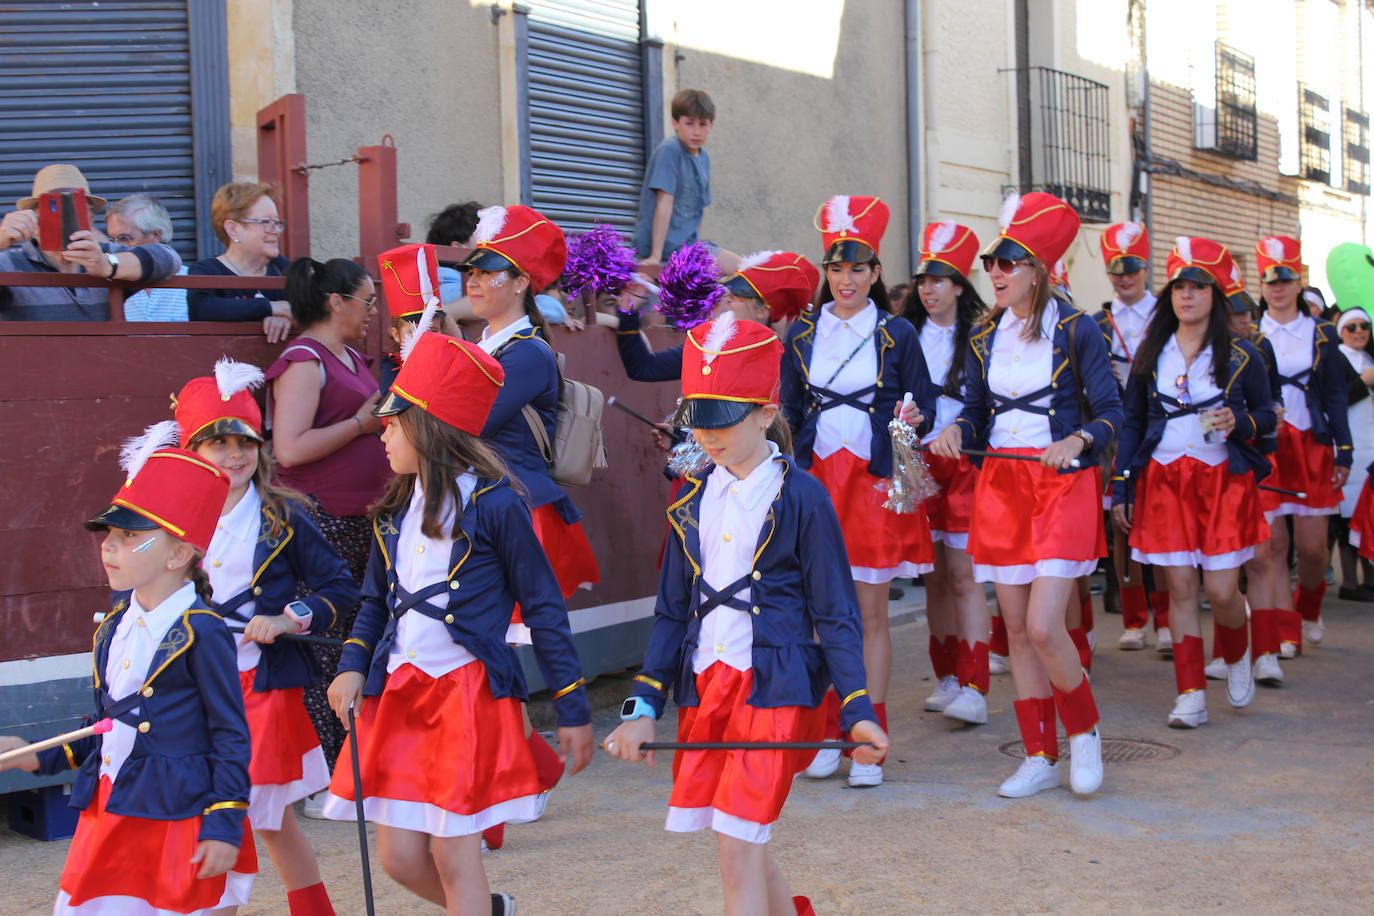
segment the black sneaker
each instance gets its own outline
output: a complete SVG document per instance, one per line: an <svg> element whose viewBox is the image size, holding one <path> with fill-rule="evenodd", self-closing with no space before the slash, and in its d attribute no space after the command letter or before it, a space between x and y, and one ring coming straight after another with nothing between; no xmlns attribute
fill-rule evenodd
<svg viewBox="0 0 1374 916"><path fill-rule="evenodd" d="M515 900L510 894L503 892L491 894L492 912L492 916L515 916L516 912L516 905Z"/></svg>

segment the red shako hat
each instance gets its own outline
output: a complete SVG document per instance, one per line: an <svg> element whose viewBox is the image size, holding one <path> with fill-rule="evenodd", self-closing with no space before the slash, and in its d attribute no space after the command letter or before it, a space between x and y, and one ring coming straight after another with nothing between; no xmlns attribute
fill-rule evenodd
<svg viewBox="0 0 1374 916"><path fill-rule="evenodd" d="M927 275L938 276L949 276L957 274L967 280L979 248L979 240L970 228L949 221L929 223L922 232L919 263L915 273L916 278Z"/></svg>
<svg viewBox="0 0 1374 916"><path fill-rule="evenodd" d="M1232 261L1229 252L1219 243L1207 238L1179 236L1168 257L1166 269L1169 282L1180 279L1213 284L1224 290L1231 279L1228 262Z"/></svg>
<svg viewBox="0 0 1374 916"><path fill-rule="evenodd" d="M823 264L842 262L864 263L878 258L881 240L889 220L889 208L878 197L836 195L821 205L813 221L817 229L821 232L824 251Z"/></svg>
<svg viewBox="0 0 1374 916"><path fill-rule="evenodd" d="M1256 246L1257 264L1262 282L1272 282L1278 280L1301 280L1303 268L1301 257L1301 244L1299 240L1284 236L1269 236L1259 241Z"/></svg>
<svg viewBox="0 0 1374 916"><path fill-rule="evenodd" d="M435 246L430 244L410 244L379 253L378 262L387 308L392 318L418 318L430 300L438 298L440 284Z"/></svg>
<svg viewBox="0 0 1374 916"><path fill-rule="evenodd" d="M1101 254L1108 274L1117 275L1133 273L1146 269L1150 254L1148 229L1139 222L1130 221L1111 225L1105 230L1100 238Z"/></svg>
<svg viewBox="0 0 1374 916"><path fill-rule="evenodd" d="M1222 245L1223 256L1222 261L1218 266L1218 272L1222 278L1220 285L1223 294L1226 298L1229 311L1236 313L1252 313L1257 309L1257 305L1246 289L1239 267L1228 249Z"/></svg>
<svg viewBox="0 0 1374 916"><path fill-rule="evenodd" d="M373 412L381 417L399 414L413 405L451 426L475 436L481 435L490 411L504 383L504 371L499 362L475 344L435 332L428 331L407 338L402 354L403 364L387 395Z"/></svg>
<svg viewBox="0 0 1374 916"><path fill-rule="evenodd" d="M782 343L770 329L755 322L737 319L733 312L727 310L713 320L694 327L688 333L683 352L682 379L682 401L673 421L675 425L706 429L726 428L737 424L757 406L778 403Z"/></svg>
<svg viewBox="0 0 1374 916"><path fill-rule="evenodd" d="M244 436L263 443L261 410L252 393L265 380L262 370L250 364L237 362L224 355L215 363L213 376L193 378L173 398L174 416L179 432L179 441L192 449L201 439L230 435Z"/></svg>
<svg viewBox="0 0 1374 916"><path fill-rule="evenodd" d="M1013 194L1005 200L999 216L1000 234L983 252L984 257L1008 258L1014 260L1035 257L1048 271L1065 254L1076 236L1080 225L1080 217L1067 203L1055 196L1044 192L1031 192L1024 195Z"/></svg>
<svg viewBox="0 0 1374 916"><path fill-rule="evenodd" d="M101 531L114 527L130 530L149 530L159 527L202 551L207 551L220 518L229 489L229 478L222 470L193 452L176 446L177 421L165 420L148 427L142 435L125 441L121 454L121 463L127 478L107 508L86 523L88 530Z"/></svg>
<svg viewBox="0 0 1374 916"><path fill-rule="evenodd" d="M562 230L553 222L534 209L521 205L488 207L478 211L478 223L469 240L477 249L459 266L459 270L476 269L492 271L513 270L530 278L532 293L540 293L561 276L567 257L566 241Z"/></svg>
<svg viewBox="0 0 1374 916"><path fill-rule="evenodd" d="M819 285L819 271L805 257L792 252L762 251L743 257L735 274L724 281L723 285L737 296L761 299L767 307L771 322L794 318L807 308Z"/></svg>

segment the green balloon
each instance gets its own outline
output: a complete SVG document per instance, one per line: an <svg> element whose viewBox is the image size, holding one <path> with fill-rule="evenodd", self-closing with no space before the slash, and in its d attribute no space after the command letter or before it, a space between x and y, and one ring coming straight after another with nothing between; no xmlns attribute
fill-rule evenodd
<svg viewBox="0 0 1374 916"><path fill-rule="evenodd" d="M1327 256L1326 265L1327 282L1336 298L1337 305L1343 311L1358 307L1369 311L1374 305L1374 252L1367 246L1355 243L1343 243L1334 247Z"/></svg>

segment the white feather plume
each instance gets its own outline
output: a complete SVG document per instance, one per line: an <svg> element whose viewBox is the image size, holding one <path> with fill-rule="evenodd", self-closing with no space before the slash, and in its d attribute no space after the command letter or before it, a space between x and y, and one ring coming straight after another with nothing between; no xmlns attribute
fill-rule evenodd
<svg viewBox="0 0 1374 916"><path fill-rule="evenodd" d="M500 206L485 207L478 211L478 220L477 225L470 237L469 242L474 245L489 242L503 229L507 218L507 208Z"/></svg>
<svg viewBox="0 0 1374 916"><path fill-rule="evenodd" d="M1054 265L1053 274L1055 278L1067 279L1067 273L1068 273L1066 264L1062 258L1059 258Z"/></svg>
<svg viewBox="0 0 1374 916"><path fill-rule="evenodd" d="M777 250L765 250L753 253L742 258L739 263L736 272L741 274L744 270L761 265L782 252Z"/></svg>
<svg viewBox="0 0 1374 916"><path fill-rule="evenodd" d="M1284 245L1278 237L1268 237L1263 240L1263 247L1266 255L1271 259L1276 261L1280 261L1285 259Z"/></svg>
<svg viewBox="0 0 1374 916"><path fill-rule="evenodd" d="M735 312L726 310L712 322L702 346L704 363L709 365L733 337L737 329Z"/></svg>
<svg viewBox="0 0 1374 916"><path fill-rule="evenodd" d="M1232 263L1230 271L1230 278L1232 283L1239 285L1241 282L1241 275L1238 266L1234 263Z"/></svg>
<svg viewBox="0 0 1374 916"><path fill-rule="evenodd" d="M845 195L834 195L827 203L825 207L825 217L826 231L831 233L850 232L856 228L849 210L850 198Z"/></svg>
<svg viewBox="0 0 1374 916"><path fill-rule="evenodd" d="M264 374L260 368L251 364L236 361L223 355L214 365L214 376L217 388L223 400L228 400L241 391L255 389L264 382Z"/></svg>
<svg viewBox="0 0 1374 916"><path fill-rule="evenodd" d="M122 445L120 456L120 464L128 480L134 479L152 455L161 448L177 445L178 427L175 420L164 420L147 427L141 435L129 438Z"/></svg>
<svg viewBox="0 0 1374 916"><path fill-rule="evenodd" d="M1021 196L1018 192L1012 192L1004 201L1000 210L998 219L999 225L1004 232L1009 228L1015 216L1020 204Z"/></svg>
<svg viewBox="0 0 1374 916"><path fill-rule="evenodd" d="M1116 234L1116 247L1120 250L1125 250L1131 246L1140 236L1143 230L1143 226L1139 223L1134 221L1129 221L1120 225Z"/></svg>
<svg viewBox="0 0 1374 916"><path fill-rule="evenodd" d="M953 241L958 225L952 221L945 220L935 225L929 239L928 251L933 254L946 251Z"/></svg>
<svg viewBox="0 0 1374 916"><path fill-rule="evenodd" d="M417 324L411 329L407 333L401 344L400 355L402 363L406 362L421 336L429 330L438 312L440 304L438 297L431 297L427 302Z"/></svg>
<svg viewBox="0 0 1374 916"><path fill-rule="evenodd" d="M1176 239L1176 250L1182 261L1186 264L1191 264L1193 261L1191 246L1191 238L1186 236L1178 236Z"/></svg>

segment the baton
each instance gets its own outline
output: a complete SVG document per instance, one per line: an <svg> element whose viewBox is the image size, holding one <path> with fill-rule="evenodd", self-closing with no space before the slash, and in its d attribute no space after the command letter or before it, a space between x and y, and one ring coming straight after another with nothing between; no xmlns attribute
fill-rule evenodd
<svg viewBox="0 0 1374 916"><path fill-rule="evenodd" d="M675 444L681 442L683 438L682 434L670 425L657 423L640 413L618 401L617 396L609 396L606 401L607 405L616 407L643 423L658 430L672 440ZM668 426L667 431L662 427Z"/></svg>
<svg viewBox="0 0 1374 916"><path fill-rule="evenodd" d="M343 640L335 638L302 634L278 634L277 639L321 647L330 647L337 648L343 645ZM230 625L225 622L231 633L242 635L245 628Z"/></svg>
<svg viewBox="0 0 1374 916"><path fill-rule="evenodd" d="M1039 463L1040 459L1038 455L1024 455L993 451L961 448L960 453L965 456L987 458L1030 461ZM1075 458L1070 460L1069 466L1073 468L1082 468L1080 459ZM919 451L930 451L928 444L917 447Z"/></svg>
<svg viewBox="0 0 1374 916"><path fill-rule="evenodd" d="M1308 498L1308 493L1301 491L1296 491L1269 486L1260 484L1257 489L1277 493L1283 495L1293 496L1302 499Z"/></svg>
<svg viewBox="0 0 1374 916"><path fill-rule="evenodd" d="M0 754L0 764L6 764L26 756L96 735L107 733L112 729L113 721L106 717L89 726L37 742Z"/></svg>
<svg viewBox="0 0 1374 916"><path fill-rule="evenodd" d="M361 781L360 764L354 707L351 703L348 708L349 744L355 796L355 808L358 833L366 911L369 916L375 916L375 906L373 896L363 796Z"/></svg>
<svg viewBox="0 0 1374 916"><path fill-rule="evenodd" d="M703 751L708 750L847 750L877 746L867 742L839 741L794 742L758 742L739 741L735 742L646 742L639 745L642 751L663 750Z"/></svg>

